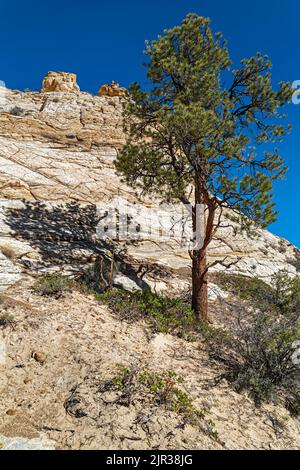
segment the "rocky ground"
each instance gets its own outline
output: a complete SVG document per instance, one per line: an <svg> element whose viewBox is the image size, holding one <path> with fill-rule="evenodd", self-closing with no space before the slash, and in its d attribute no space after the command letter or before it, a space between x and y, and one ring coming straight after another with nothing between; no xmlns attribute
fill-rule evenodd
<svg viewBox="0 0 300 470"><path fill-rule="evenodd" d="M247 394L237 394L224 379L216 385L214 380L223 370L210 359L202 341L189 342L167 334L153 334L147 324L142 321L131 323L123 322L105 306L100 304L91 296L87 296L75 291L64 295L58 299L42 297L34 293L29 285L17 285L6 292L1 299L1 310L8 322L0 327L0 447L5 448L84 449L297 449L300 444L300 420L291 417L287 411L279 405L266 405L257 409ZM142 389L134 389L132 383L127 389L132 391L126 396L106 384L118 374L119 364L135 371L147 369L155 374L174 371L184 379L180 386L193 400L193 406L205 414L194 424L187 422L181 414L153 401Z"/></svg>

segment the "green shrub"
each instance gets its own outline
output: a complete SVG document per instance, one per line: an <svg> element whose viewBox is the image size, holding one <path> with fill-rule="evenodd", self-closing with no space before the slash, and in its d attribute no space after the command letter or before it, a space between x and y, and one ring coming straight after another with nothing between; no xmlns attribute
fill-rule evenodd
<svg viewBox="0 0 300 470"><path fill-rule="evenodd" d="M272 276L273 296L272 300L275 307L279 313L285 314L291 312L295 312L300 310L300 278L298 277L291 278L286 270L282 270Z"/></svg>
<svg viewBox="0 0 300 470"><path fill-rule="evenodd" d="M293 393L289 393L285 401L286 408L290 411L291 414L295 416L299 416L300 414L300 388L299 386Z"/></svg>
<svg viewBox="0 0 300 470"><path fill-rule="evenodd" d="M207 324L202 323L197 320L190 306L190 303L180 298L173 298L163 297L153 293L150 290L130 292L122 289L112 289L101 294L95 293L96 298L107 305L124 320L132 322L137 320L144 319L151 325L154 332L169 333L188 340L194 340L201 337L206 340L226 340L227 333L222 330Z"/></svg>
<svg viewBox="0 0 300 470"><path fill-rule="evenodd" d="M49 296L60 297L63 293L71 290L77 287L77 286L74 280L66 276L59 274L46 274L38 279L33 286L33 290L38 294L44 296Z"/></svg>
<svg viewBox="0 0 300 470"><path fill-rule="evenodd" d="M196 321L192 310L185 302L180 299L172 299L159 296L148 290L131 292L120 289L113 289L101 294L96 294L96 298L100 301L107 303L112 310L120 315L123 320L132 321L143 318L149 321L155 331L164 333L171 332L176 333L180 336L185 332L187 333L196 327Z"/></svg>
<svg viewBox="0 0 300 470"><path fill-rule="evenodd" d="M213 340L209 344L211 356L225 364L226 370L224 375L234 386L237 391L248 390L250 394L258 405L265 401L283 399L288 408L294 413L300 413L300 367L293 363L292 356L294 352L293 345L294 341L300 340L300 277L291 278L287 271L283 270L272 276L271 286L257 278L252 278L240 275L232 275L225 273L216 274L216 282L222 287L241 299L247 301L250 310L242 307L236 313L232 320L232 329L234 333L226 337L226 341Z"/></svg>

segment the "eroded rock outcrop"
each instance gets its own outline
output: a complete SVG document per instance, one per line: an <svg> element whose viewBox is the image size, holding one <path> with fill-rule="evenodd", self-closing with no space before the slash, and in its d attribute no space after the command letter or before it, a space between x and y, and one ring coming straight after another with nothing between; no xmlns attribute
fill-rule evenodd
<svg viewBox="0 0 300 470"><path fill-rule="evenodd" d="M109 84L104 84L100 87L99 92L98 91L99 96L119 97L124 96L125 92L125 89L120 87L121 86L117 83L113 81Z"/></svg>
<svg viewBox="0 0 300 470"><path fill-rule="evenodd" d="M53 92L70 92L75 93L81 91L77 83L77 75L73 73L59 72L48 72L43 81L42 86L42 93Z"/></svg>

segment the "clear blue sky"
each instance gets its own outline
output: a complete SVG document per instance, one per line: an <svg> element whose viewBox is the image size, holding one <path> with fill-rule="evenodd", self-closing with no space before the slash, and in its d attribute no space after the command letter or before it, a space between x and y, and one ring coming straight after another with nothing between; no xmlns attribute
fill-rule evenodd
<svg viewBox="0 0 300 470"><path fill-rule="evenodd" d="M54 0L43 2L39 0L12 0L7 2L1 1L0 32L0 80L4 80L9 88L40 90L42 78L48 70L56 70L78 73L78 81L82 90L95 93L102 83L115 80L126 86L133 81L145 82L142 53L145 39L153 39L165 28L178 24L189 11L211 17L213 29L221 31L228 40L232 59L237 63L240 59L255 54L258 50L269 55L273 63L273 76L275 81L286 80L300 80L299 40L300 24L300 0L154 0L150 1L134 0ZM273 232L288 239L300 246L300 223L298 201L300 194L300 106L290 105L287 110L294 131L280 148L290 169L286 180L276 184L276 202L280 213L277 222L270 227Z"/></svg>

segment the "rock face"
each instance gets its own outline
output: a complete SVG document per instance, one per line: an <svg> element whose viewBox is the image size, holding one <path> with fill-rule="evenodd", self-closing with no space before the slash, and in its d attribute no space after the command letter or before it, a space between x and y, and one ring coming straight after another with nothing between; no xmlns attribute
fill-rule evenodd
<svg viewBox="0 0 300 470"><path fill-rule="evenodd" d="M49 72L46 76L43 81L42 88L42 92L46 93L47 92L78 92L81 90L77 84L77 78L76 74L72 73L58 72Z"/></svg>
<svg viewBox="0 0 300 470"><path fill-rule="evenodd" d="M77 265L92 262L100 248L107 247L107 241L99 240L98 234L103 224L103 217L114 207L131 203L132 217L139 236L129 243L119 233L117 238L127 253L128 262L118 275L118 282L140 287L146 284L158 291L183 288L187 285L190 272L190 260L187 248L174 236L164 239L159 236L162 227L159 222L151 223L152 238L145 228L150 211L159 211L159 201L138 199L134 191L122 182L114 169L113 161L125 141L122 124L122 97L105 95L96 96L78 91L75 75L50 72L43 82L43 92L23 92L6 90L5 97L0 103L0 290L27 274L63 266L73 270L79 269ZM258 238L250 239L244 234L237 234L234 225L229 228L220 230L209 251L209 259L213 261L226 258L226 262L240 259L239 264L232 266L231 271L258 276L269 281L272 274L280 269L286 268L293 275L299 270L299 257L297 249L288 242L264 230L260 230Z"/></svg>

